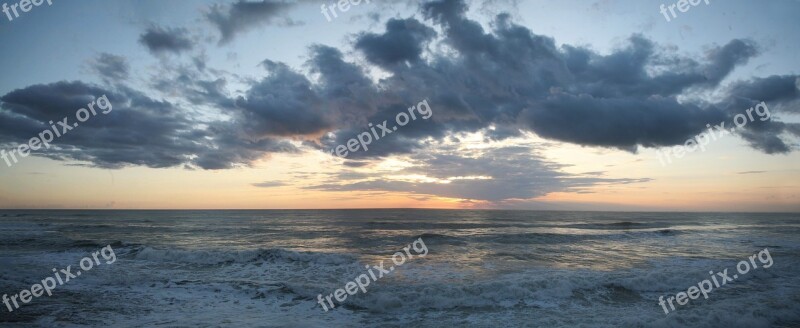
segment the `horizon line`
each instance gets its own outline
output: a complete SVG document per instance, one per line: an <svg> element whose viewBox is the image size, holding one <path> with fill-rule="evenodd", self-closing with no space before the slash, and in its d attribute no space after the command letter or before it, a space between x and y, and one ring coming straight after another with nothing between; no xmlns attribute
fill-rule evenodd
<svg viewBox="0 0 800 328"><path fill-rule="evenodd" d="M680 210L593 210L563 210L541 209L506 209L496 208L474 209L431 208L326 208L322 209L304 208L272 208L250 209L239 208L221 209L159 209L155 208L135 209L125 209L91 208L87 209L75 208L26 208L6 209L0 208L0 211L335 211L358 210L362 211L373 210L425 210L448 211L516 211L521 212L525 211L532 212L590 212L613 213L680 213L739 214L800 214L800 211L796 212L786 211L702 211Z"/></svg>

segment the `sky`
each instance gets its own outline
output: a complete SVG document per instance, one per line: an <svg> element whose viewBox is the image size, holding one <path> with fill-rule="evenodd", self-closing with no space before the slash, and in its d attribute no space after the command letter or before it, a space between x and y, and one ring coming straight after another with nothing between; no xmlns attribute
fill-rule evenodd
<svg viewBox="0 0 800 328"><path fill-rule="evenodd" d="M0 149L17 157L0 158L0 208L105 209L260 209L415 208L648 211L800 212L800 115L800 74L796 54L800 52L800 0L700 2L682 12L678 2L611 0L562 1L510 0L358 1L341 8L333 1L155 1L50 1L22 12L17 1L3 0L9 11L0 15ZM40 142L52 137L46 148Z"/></svg>

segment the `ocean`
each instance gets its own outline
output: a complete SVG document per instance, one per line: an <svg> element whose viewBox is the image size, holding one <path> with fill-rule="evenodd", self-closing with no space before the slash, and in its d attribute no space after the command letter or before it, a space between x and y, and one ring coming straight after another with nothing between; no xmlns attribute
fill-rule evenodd
<svg viewBox="0 0 800 328"><path fill-rule="evenodd" d="M66 278L60 269L80 270L86 256L92 268L26 303L0 305L0 327L800 327L800 214L648 213L438 210L290 210L244 211L15 211L0 211L0 292L11 297L50 277ZM395 269L326 312L318 300L333 293L383 261ZM668 298L717 276L721 285L673 310L659 304L659 297ZM401 265L394 265L392 256L417 240L422 240L428 255L411 257ZM743 259L751 269L723 285L721 271L732 276ZM765 248L772 264L765 264Z"/></svg>

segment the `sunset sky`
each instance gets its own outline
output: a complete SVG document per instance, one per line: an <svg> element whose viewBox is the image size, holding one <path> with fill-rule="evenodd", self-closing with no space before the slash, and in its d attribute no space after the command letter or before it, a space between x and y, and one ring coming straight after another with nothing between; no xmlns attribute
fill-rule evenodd
<svg viewBox="0 0 800 328"><path fill-rule="evenodd" d="M660 11L661 1L500 1L363 1L329 21L321 11L322 1L75 1L53 0L11 19L0 13L0 148L10 151L66 116L74 122L76 110L106 94L114 110L95 116L52 142L53 148L38 151L10 166L0 159L0 208L189 209L473 208L568 210L736 211L800 211L800 63L800 0L714 1L699 4L668 22ZM679 144L722 122L732 128L735 116L763 101L769 108L770 120L755 119L742 128L668 164L660 163L656 152ZM427 99L433 114L427 120L418 119L345 158L330 155L330 150L387 119L392 125L396 114Z"/></svg>

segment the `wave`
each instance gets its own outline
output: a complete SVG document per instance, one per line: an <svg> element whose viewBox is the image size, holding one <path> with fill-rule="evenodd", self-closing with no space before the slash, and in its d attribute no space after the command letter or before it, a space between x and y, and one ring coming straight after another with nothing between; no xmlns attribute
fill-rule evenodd
<svg viewBox="0 0 800 328"><path fill-rule="evenodd" d="M457 309L473 311L481 311L522 307L554 308L577 302L594 301L610 304L639 302L644 296L635 288L623 284L611 276L605 276L584 272L583 275L590 275L592 279L588 279L584 276L563 272L551 272L547 274L510 275L487 281L459 283L423 283L419 285L397 284L387 288L377 287L366 294L354 296L347 304L353 310L364 310L372 312L387 313L413 310L448 310Z"/></svg>
<svg viewBox="0 0 800 328"><path fill-rule="evenodd" d="M654 268L613 271L569 270L548 269L496 275L490 280L454 279L446 274L430 276L428 271L418 271L417 276L388 283L384 281L366 294L355 296L347 301L351 309L382 313L394 313L408 311L443 310L462 310L470 312L491 311L524 307L547 308L555 309L585 304L616 307L640 305L644 302L656 304L659 295L671 295L696 284L708 277L702 269L716 266L704 261L691 262L693 267L697 267L698 275L686 274L686 266L673 267L671 260L666 260ZM714 293L725 293L724 299L742 299L746 302L770 296L768 292L758 293L745 289L746 281L737 281L738 288L724 288ZM770 283L770 274L760 273L758 284Z"/></svg>
<svg viewBox="0 0 800 328"><path fill-rule="evenodd" d="M643 229L666 228L672 227L670 224L656 222L644 223L628 221L620 221L622 222L606 223L584 223L559 226L560 227L593 230L634 230Z"/></svg>
<svg viewBox="0 0 800 328"><path fill-rule="evenodd" d="M661 229L650 231L620 231L615 233L595 234L546 233L540 233L492 234L475 237L478 241L503 244L561 244L578 243L588 241L611 240L616 240L640 238L667 237L673 237L685 233L684 231L673 229Z"/></svg>
<svg viewBox="0 0 800 328"><path fill-rule="evenodd" d="M113 248L130 247L137 246L137 244L133 244L125 243L121 241L101 242L90 240L74 240L69 245L70 248L100 248L110 246Z"/></svg>
<svg viewBox="0 0 800 328"><path fill-rule="evenodd" d="M0 217L7 217L11 218L16 217L25 217L30 215L31 214L21 213L19 214L4 214L0 215Z"/></svg>
<svg viewBox="0 0 800 328"><path fill-rule="evenodd" d="M414 241L421 238L427 245L440 245L442 244L456 246L461 246L465 245L469 242L463 238L446 235L442 234L430 233L424 233L413 237Z"/></svg>
<svg viewBox="0 0 800 328"><path fill-rule="evenodd" d="M304 252L300 252L283 249L264 249L235 251L213 250L160 249L147 246L140 246L133 249L130 253L133 259L163 262L184 263L202 265L214 265L247 264L265 262L300 262L324 265L335 265L352 264L358 260L355 256L347 254Z"/></svg>
<svg viewBox="0 0 800 328"><path fill-rule="evenodd" d="M111 245L115 249L123 247L128 247L137 246L137 244L123 243L125 242L119 241L75 240L51 233L41 232L29 233L22 233L11 236L5 236L5 238L0 238L0 245L11 248L18 248L29 249L33 248L48 249L59 251L65 251L75 249L97 249Z"/></svg>

